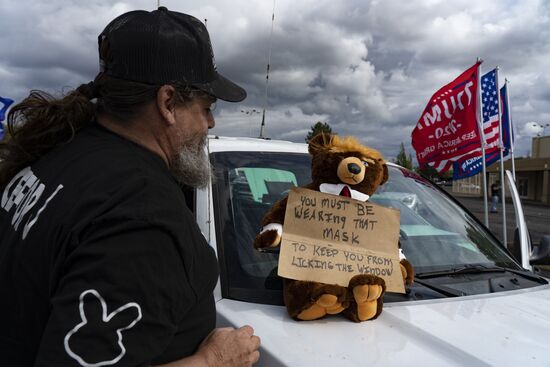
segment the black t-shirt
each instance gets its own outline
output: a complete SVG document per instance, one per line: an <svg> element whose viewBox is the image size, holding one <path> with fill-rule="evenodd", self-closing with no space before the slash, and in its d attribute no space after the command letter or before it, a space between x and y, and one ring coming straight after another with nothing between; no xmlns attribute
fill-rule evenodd
<svg viewBox="0 0 550 367"><path fill-rule="evenodd" d="M218 269L215 255L198 228L192 214L186 206L183 192L169 173L162 158L145 149L95 124L78 133L71 143L55 149L15 176L1 194L0 217L0 366L144 366L168 362L192 354L206 335L215 327L215 306L212 292L217 281Z"/></svg>

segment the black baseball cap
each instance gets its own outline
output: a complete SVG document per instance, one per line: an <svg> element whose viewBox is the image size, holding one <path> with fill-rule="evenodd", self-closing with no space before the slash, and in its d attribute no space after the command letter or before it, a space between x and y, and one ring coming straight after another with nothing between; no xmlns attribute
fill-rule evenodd
<svg viewBox="0 0 550 367"><path fill-rule="evenodd" d="M100 59L101 72L112 77L148 84L161 85L177 82L192 86L220 99L231 102L241 102L246 96L245 90L217 72L215 61L208 32L204 24L194 17L186 14L170 11L164 7L160 7L156 10L151 12L140 10L127 12L112 20L98 37L99 49L107 41L108 53L107 59Z"/></svg>

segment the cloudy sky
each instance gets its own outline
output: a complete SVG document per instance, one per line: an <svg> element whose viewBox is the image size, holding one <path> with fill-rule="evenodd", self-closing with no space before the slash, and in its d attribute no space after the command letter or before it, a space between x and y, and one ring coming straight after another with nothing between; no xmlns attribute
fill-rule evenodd
<svg viewBox="0 0 550 367"><path fill-rule="evenodd" d="M265 72L271 43L271 68L268 88L265 132L268 137L301 142L316 121L328 122L334 131L342 135L356 135L364 143L381 150L388 159L395 157L402 141L408 153L413 153L409 137L430 96L474 63L478 56L485 60L482 67L485 72L499 65L501 87L506 76L510 82L512 112L518 138L516 155L528 155L531 149L531 138L543 130L536 125L550 124L550 2L543 0L466 1L414 0L275 0L275 18L272 39L270 35L274 2L270 0L161 0L161 4L172 10L189 13L207 22L219 71L243 86L248 91L248 98L240 104L217 103L215 135L259 136L261 112L265 103ZM86 0L13 1L1 0L0 5L0 95L20 101L33 88L60 94L92 79L98 71L97 36L111 19L126 11L137 9L154 10L158 0L111 1L107 0ZM550 125L545 133L550 135Z"/></svg>

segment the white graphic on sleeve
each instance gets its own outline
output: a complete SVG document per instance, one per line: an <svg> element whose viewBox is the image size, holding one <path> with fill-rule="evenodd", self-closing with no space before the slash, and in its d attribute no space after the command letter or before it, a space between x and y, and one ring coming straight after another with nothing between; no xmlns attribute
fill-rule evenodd
<svg viewBox="0 0 550 367"><path fill-rule="evenodd" d="M25 239L29 231L36 222L38 219L43 210L45 209L48 204L63 187L63 185L58 185L57 189L48 197L43 206L39 209L34 218L29 220L25 225L23 230L22 237L23 241Z"/></svg>
<svg viewBox="0 0 550 367"><path fill-rule="evenodd" d="M23 219L37 203L46 189L46 186L42 183L38 177L34 175L30 167L26 167L16 174L7 185L3 192L0 204L3 209L8 213L14 206L15 208L11 223L15 231L17 231ZM47 199L33 219L29 219L25 225L21 239L25 239L29 231L36 222L40 214L57 193L63 188L63 185L59 185L56 189Z"/></svg>
<svg viewBox="0 0 550 367"><path fill-rule="evenodd" d="M113 365L119 361L125 354L126 350L122 340L122 331L132 328L135 324L141 320L142 316L141 308L138 303L132 302L128 303L120 307L111 313L107 315L107 306L105 301L101 295L94 289L83 291L79 298L79 309L81 318L81 322L68 332L64 339L64 344L67 354L78 362L82 367L98 367L102 366ZM69 343L70 338L78 335L78 330L85 326L89 322L85 313L85 298L87 295L91 295L100 301L102 310L102 321L106 324L106 329L100 332L116 332L118 339L118 345L120 349L120 353L109 360L99 362L91 363L86 362L83 358L71 350ZM133 307L137 312L137 316L130 324L111 330L108 325L111 320L116 319L117 315ZM97 300L92 300L90 302L94 302Z"/></svg>

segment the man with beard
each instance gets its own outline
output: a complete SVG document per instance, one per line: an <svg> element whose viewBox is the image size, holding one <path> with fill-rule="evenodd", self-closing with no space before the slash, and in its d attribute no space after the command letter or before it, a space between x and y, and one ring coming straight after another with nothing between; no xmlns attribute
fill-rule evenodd
<svg viewBox="0 0 550 367"><path fill-rule="evenodd" d="M204 149L207 131L215 125L211 109L217 98L235 102L245 99L246 91L217 73L208 34L203 24L191 16L161 8L153 12L133 11L114 19L99 36L100 72L93 82L81 86L59 99L36 90L11 110L8 120L9 136L0 146L0 359L5 366L142 366L169 364L173 366L248 366L258 361L260 341L251 327L215 329L215 306L212 292L217 281L218 272L215 254L206 242L186 205L180 184L199 187L208 183L210 169Z"/></svg>

